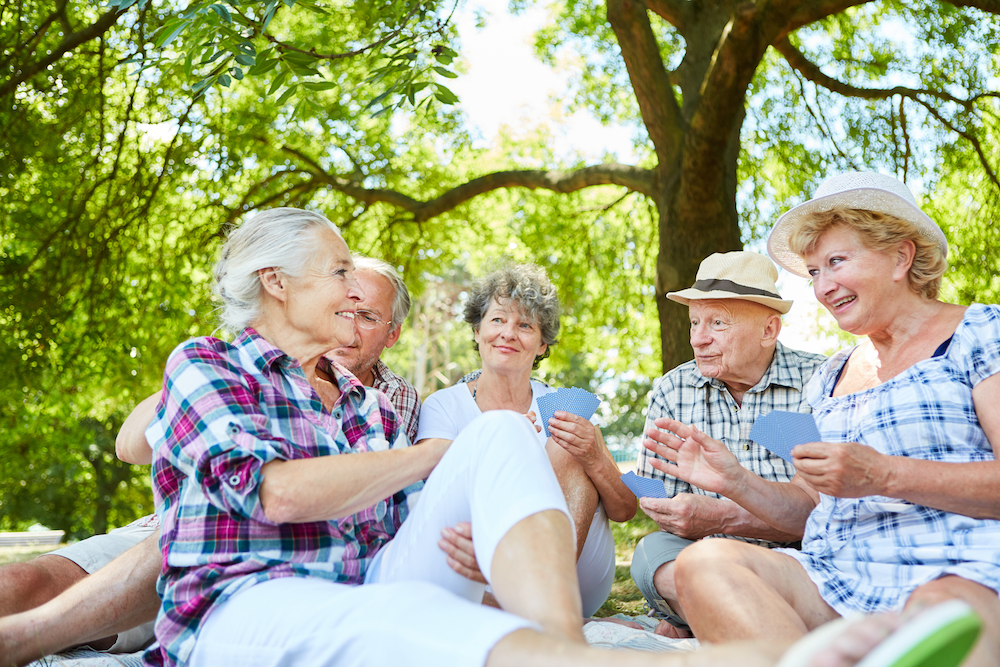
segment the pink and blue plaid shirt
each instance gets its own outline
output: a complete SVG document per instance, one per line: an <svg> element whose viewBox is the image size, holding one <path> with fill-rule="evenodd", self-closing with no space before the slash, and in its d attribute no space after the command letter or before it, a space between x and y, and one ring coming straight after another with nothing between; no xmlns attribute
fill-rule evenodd
<svg viewBox="0 0 1000 667"><path fill-rule="evenodd" d="M154 498L162 523L163 570L156 586L163 602L154 628L158 643L144 656L150 664L184 665L191 654L200 624L211 610L236 593L262 581L281 577L311 576L349 584L362 584L368 565L404 521L423 483L411 486L354 515L339 520L276 525L265 517L259 495L262 465L277 459L287 460L406 447L410 444L388 400L381 392L366 390L350 373L322 358L319 366L337 380L341 395L332 410L325 409L298 362L247 328L231 344L211 337L186 341L171 354L165 372L164 392L157 418L145 433L154 446L153 479Z"/></svg>

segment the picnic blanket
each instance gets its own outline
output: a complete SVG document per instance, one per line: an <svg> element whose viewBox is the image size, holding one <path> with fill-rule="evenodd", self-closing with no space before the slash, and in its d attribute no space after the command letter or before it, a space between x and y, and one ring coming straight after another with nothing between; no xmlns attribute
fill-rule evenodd
<svg viewBox="0 0 1000 667"><path fill-rule="evenodd" d="M636 629L613 623L599 622L589 622L584 625L584 635L591 646L609 649L620 648L656 652L685 651L695 650L698 646L697 639L672 639L653 634L657 621L645 616L628 616L618 613L615 618L635 622L643 626L643 630ZM131 654L111 654L98 652L91 649L81 648L45 658L30 664L29 667L143 667L142 651Z"/></svg>

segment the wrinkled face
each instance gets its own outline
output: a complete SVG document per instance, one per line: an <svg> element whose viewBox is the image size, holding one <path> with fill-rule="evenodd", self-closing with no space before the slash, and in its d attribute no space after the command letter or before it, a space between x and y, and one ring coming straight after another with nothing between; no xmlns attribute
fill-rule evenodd
<svg viewBox="0 0 1000 667"><path fill-rule="evenodd" d="M367 374L379 359L384 349L391 347L398 341L401 332L400 323L390 322L392 315L392 307L395 296L393 287L388 279L370 270L360 269L355 274L364 296L357 304L358 315L355 321L354 339L351 344L341 346L331 351L330 357L342 364L356 376L361 377ZM366 314L380 321L374 328L367 329L357 325Z"/></svg>
<svg viewBox="0 0 1000 667"><path fill-rule="evenodd" d="M331 230L319 227L315 232L315 254L302 277L283 276L287 289L287 297L279 313L287 320L286 325L297 331L302 339L312 344L331 348L351 343L354 338L354 317L357 303L364 298L354 274L353 262L345 242Z"/></svg>
<svg viewBox="0 0 1000 667"><path fill-rule="evenodd" d="M868 248L858 234L847 226L840 225L829 229L821 235L812 251L803 256L807 270L812 279L814 292L818 301L831 312L841 329L857 335L864 335L879 329L881 319L888 311L887 306L893 302L895 290L901 285L908 290L908 265L898 264L899 255L891 251L879 251Z"/></svg>
<svg viewBox="0 0 1000 667"><path fill-rule="evenodd" d="M689 304L690 330L690 341L699 370L705 377L716 378L727 384L755 384L759 381L761 360L765 356L769 359L773 351L763 346L764 323L771 310L759 304L735 299L691 300Z"/></svg>
<svg viewBox="0 0 1000 667"><path fill-rule="evenodd" d="M530 370L536 357L544 352L547 346L542 341L541 331L537 323L523 315L516 304L507 302L502 304L494 298L474 335L483 361L483 367L499 372L522 372Z"/></svg>

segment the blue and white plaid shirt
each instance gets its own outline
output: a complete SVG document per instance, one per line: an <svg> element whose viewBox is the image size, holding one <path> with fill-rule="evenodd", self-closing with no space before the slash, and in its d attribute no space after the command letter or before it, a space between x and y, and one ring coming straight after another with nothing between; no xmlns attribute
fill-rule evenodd
<svg viewBox="0 0 1000 667"><path fill-rule="evenodd" d="M857 611L868 613L901 608L916 587L945 575L956 575L1000 592L1000 521L976 519L887 497L837 498L823 495L807 521L801 552L787 551L804 566L826 601L840 614ZM996 306L970 305L945 354L920 361L879 387L843 396L830 396L851 351L838 352L814 377L806 392L824 442L859 442L889 455L959 463L995 460L993 448L979 424L972 398L972 389L984 379L1000 371L1000 309Z"/></svg>

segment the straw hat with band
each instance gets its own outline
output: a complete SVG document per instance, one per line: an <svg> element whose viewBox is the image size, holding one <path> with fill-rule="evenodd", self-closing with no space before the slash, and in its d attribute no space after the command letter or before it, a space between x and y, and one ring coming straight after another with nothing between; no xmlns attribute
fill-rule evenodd
<svg viewBox="0 0 1000 667"><path fill-rule="evenodd" d="M778 276L777 271L772 262L762 255L744 250L725 253L716 253L709 256L700 264L695 283L691 288L666 294L667 298L686 305L692 300L713 299L737 299L750 301L770 307L783 314L788 312L792 305L792 301L782 299L775 285Z"/></svg>
<svg viewBox="0 0 1000 667"><path fill-rule="evenodd" d="M812 199L791 209L778 219L768 238L768 253L778 265L794 274L809 278L803 259L790 250L789 239L801 220L814 213L828 211L836 208L866 210L891 215L913 224L922 236L937 243L946 257L948 249L947 241L940 227L917 206L914 196L904 184L893 177L881 174L862 172L851 172L829 178L820 185Z"/></svg>

